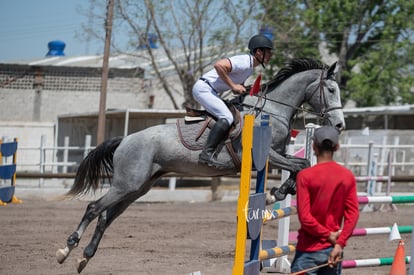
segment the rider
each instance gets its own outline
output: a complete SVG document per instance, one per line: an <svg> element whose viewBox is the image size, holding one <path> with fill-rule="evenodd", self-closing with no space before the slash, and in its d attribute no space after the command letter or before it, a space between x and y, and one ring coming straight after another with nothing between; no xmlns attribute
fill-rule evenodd
<svg viewBox="0 0 414 275"><path fill-rule="evenodd" d="M203 149L199 156L199 162L211 166L224 166L215 159L215 152L218 145L225 137L233 122L233 116L229 109L219 95L225 91L230 90L237 94L242 94L246 92L246 88L243 85L246 79L252 75L254 71L254 67L260 65L264 66L269 62L272 55L273 45L272 40L261 34L253 36L248 43L249 54L237 55L232 57L219 60L214 64L214 68L202 76L195 84L193 88L193 95L197 102L203 106L205 110L214 116L217 120L210 132Z"/></svg>

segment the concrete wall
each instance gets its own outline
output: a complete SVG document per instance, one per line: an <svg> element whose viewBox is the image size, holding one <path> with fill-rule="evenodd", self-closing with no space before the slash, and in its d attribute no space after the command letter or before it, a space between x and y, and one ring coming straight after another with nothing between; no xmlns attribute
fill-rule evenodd
<svg viewBox="0 0 414 275"><path fill-rule="evenodd" d="M43 67L24 65L0 64L0 101L3 105L0 109L0 121L22 121L55 122L59 115L90 112L98 112L101 93L101 70L96 68L47 66ZM171 101L160 88L149 80L143 80L143 72L137 69L110 69L107 91L106 109L146 109L150 108L159 109L174 109ZM180 94L176 93L177 100L181 103Z"/></svg>
<svg viewBox="0 0 414 275"><path fill-rule="evenodd" d="M18 151L17 155L18 171L39 171L40 156L40 152L39 148L41 145L43 135L45 146L50 148L55 146L55 142L54 138L56 133L55 124L46 122L10 122L0 121L0 136L6 141L11 140L14 138L18 138ZM49 160L53 160L55 158L54 151L48 150L45 157Z"/></svg>
<svg viewBox="0 0 414 275"><path fill-rule="evenodd" d="M58 139L56 130L59 116L71 114L95 113L99 111L101 79L101 68L87 67L53 66L35 66L20 64L0 64L0 136L19 137L19 148L26 148L19 151L18 162L27 164L18 170L39 170L38 166L34 167L29 164L40 162L39 150L27 149L40 146L42 137L46 140L48 147L58 147ZM128 69L110 68L109 73L107 92L106 109L156 109L173 110L171 101L157 84L150 80L144 80L144 71L139 68ZM79 146L83 145L84 138L82 136L80 145L78 140L71 140ZM52 151L48 151L54 157L48 156L50 161L57 157ZM176 98L181 105L180 94L175 93ZM89 131L96 132L96 124ZM112 125L111 129L115 129L117 125ZM82 134L89 133L85 130ZM121 129L124 125L118 125ZM96 141L91 144L95 145Z"/></svg>

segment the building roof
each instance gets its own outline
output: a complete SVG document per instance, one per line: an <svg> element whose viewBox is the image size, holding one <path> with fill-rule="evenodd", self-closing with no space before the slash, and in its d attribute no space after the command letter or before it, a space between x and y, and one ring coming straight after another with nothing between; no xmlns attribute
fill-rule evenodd
<svg viewBox="0 0 414 275"><path fill-rule="evenodd" d="M103 55L88 55L84 56L48 56L43 58L31 60L7 62L6 64L28 65L31 66L55 66L74 67L97 68L101 68L103 65ZM122 54L123 55L113 55L109 57L109 68L126 69L130 69L137 68L148 69L150 65L149 62L144 60L144 58L138 56Z"/></svg>
<svg viewBox="0 0 414 275"><path fill-rule="evenodd" d="M103 55L87 55L83 56L47 56L43 58L30 60L5 62L3 64L32 66L59 67L88 68L102 68L103 64ZM144 71L144 78L149 79L154 79L154 74L150 62L142 57L134 55L121 54L119 55L113 55L109 57L109 69L118 69L122 70L129 69L138 69Z"/></svg>
<svg viewBox="0 0 414 275"><path fill-rule="evenodd" d="M134 109L128 108L130 109L107 109L105 113L107 117L118 118L128 116L133 117L131 116L142 118L175 118L182 117L186 114L186 110L172 110L150 109ZM96 117L100 114L97 112L90 112L86 113L76 113L60 115L59 114L58 118L66 118L75 117L79 118L88 117Z"/></svg>
<svg viewBox="0 0 414 275"><path fill-rule="evenodd" d="M108 109L105 113L105 119L115 119L119 121L119 123L124 123L123 127L125 136L129 133L130 123L130 119L161 119L166 122L170 119L174 120L185 116L186 112L185 110L167 110L145 109ZM58 120L65 120L73 118L80 118L93 119L98 120L99 114L98 112L92 112L88 113L81 113L62 115L58 115Z"/></svg>
<svg viewBox="0 0 414 275"><path fill-rule="evenodd" d="M402 105L400 106L380 106L368 107L348 108L344 108L343 111L345 115L380 115L395 114L393 115L400 114L414 114L414 105Z"/></svg>
<svg viewBox="0 0 414 275"><path fill-rule="evenodd" d="M84 56L48 56L31 60L25 60L2 62L5 64L10 64L36 66L55 66L76 67L99 68L103 66L103 55L86 55ZM118 54L111 54L109 58L109 68L125 69L142 68L145 72L145 78L150 79L155 77L151 60L146 52L138 50L137 52ZM167 56L164 50L160 48L152 49L152 50L160 71L161 72L167 75L172 74L176 74L176 70L174 65ZM186 64L189 55L198 54L194 52L185 52L182 48L171 49L169 54L173 56L176 64ZM203 60L205 66L211 64L212 60L215 60L219 54L223 54L223 52L216 47L212 46L203 49L204 53L208 53ZM227 54L236 54L241 52L236 51L232 51Z"/></svg>

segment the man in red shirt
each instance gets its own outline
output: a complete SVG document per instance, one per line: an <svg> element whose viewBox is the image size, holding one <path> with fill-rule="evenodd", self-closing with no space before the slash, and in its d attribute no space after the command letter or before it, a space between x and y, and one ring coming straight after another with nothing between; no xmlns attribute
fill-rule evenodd
<svg viewBox="0 0 414 275"><path fill-rule="evenodd" d="M313 138L313 149L317 159L317 164L299 172L297 176L297 207L298 215L301 226L299 230L296 252L291 267L291 272L296 272L329 263L329 265L307 272L308 275L314 274L335 275L341 274L341 264L337 264L342 256L343 250L357 223L359 216L359 205L357 197L356 181L353 173L333 160L334 152L338 150L339 133L333 126L323 126L315 130Z"/></svg>

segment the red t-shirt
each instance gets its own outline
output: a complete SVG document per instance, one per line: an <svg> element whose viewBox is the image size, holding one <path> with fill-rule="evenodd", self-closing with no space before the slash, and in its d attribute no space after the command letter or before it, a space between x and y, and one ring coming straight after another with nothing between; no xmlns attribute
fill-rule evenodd
<svg viewBox="0 0 414 275"><path fill-rule="evenodd" d="M297 250L305 252L311 252L327 248L333 245L327 241L331 232L339 231L343 225L342 231L336 242L342 247L345 247L347 242L353 231L357 223L359 216L359 205L357 195L357 190L355 178L351 171L333 161L319 163L311 167L304 169L298 173L297 180L297 205L298 215L301 225L298 236Z"/></svg>

